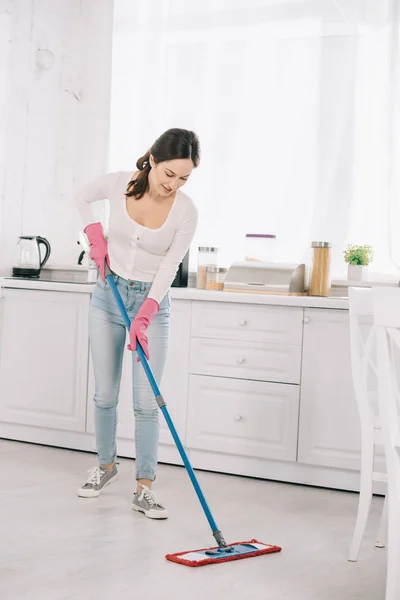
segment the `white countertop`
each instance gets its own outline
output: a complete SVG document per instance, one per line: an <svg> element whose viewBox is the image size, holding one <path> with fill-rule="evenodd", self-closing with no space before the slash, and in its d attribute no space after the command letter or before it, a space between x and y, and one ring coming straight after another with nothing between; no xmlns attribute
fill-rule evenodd
<svg viewBox="0 0 400 600"><path fill-rule="evenodd" d="M307 296L290 296L278 295L224 292L202 290L195 288L171 288L171 298L203 301L224 302L270 305L302 307L336 309L348 310L348 297L331 297L323 298ZM95 284L70 283L34 280L0 278L0 288L7 288L64 292L77 293L91 293Z"/></svg>
<svg viewBox="0 0 400 600"><path fill-rule="evenodd" d="M94 286L94 284L73 283L65 282L60 282L23 279L14 279L2 277L0 280L0 288L7 288L31 290L52 291L82 293L91 293Z"/></svg>
<svg viewBox="0 0 400 600"><path fill-rule="evenodd" d="M243 303L269 305L278 305L304 307L327 308L348 309L348 298L334 297L323 298L307 296L290 296L280 295L229 292L223 291L222 292L202 290L195 288L171 288L171 294L172 298L206 301Z"/></svg>

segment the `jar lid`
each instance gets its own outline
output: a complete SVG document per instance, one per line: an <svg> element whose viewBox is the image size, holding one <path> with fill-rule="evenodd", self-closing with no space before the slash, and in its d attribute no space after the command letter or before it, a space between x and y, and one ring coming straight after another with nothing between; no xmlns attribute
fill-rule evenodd
<svg viewBox="0 0 400 600"><path fill-rule="evenodd" d="M276 235L272 234L261 234L249 233L244 237L249 238L261 238L276 239Z"/></svg>
<svg viewBox="0 0 400 600"><path fill-rule="evenodd" d="M312 248L331 248L332 246L333 245L329 242L314 241L313 243L312 241Z"/></svg>
<svg viewBox="0 0 400 600"><path fill-rule="evenodd" d="M207 272L212 273L226 273L228 270L228 268L212 266L207 266L206 269Z"/></svg>
<svg viewBox="0 0 400 600"><path fill-rule="evenodd" d="M218 247L213 247L202 246L198 247L198 249L199 252L204 252L217 253L218 251Z"/></svg>

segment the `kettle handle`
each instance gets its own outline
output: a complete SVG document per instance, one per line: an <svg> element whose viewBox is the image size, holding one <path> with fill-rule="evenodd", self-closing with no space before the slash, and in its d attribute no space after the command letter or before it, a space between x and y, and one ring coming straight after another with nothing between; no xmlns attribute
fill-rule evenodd
<svg viewBox="0 0 400 600"><path fill-rule="evenodd" d="M47 239L40 236L36 236L37 241L39 245L44 244L46 248L46 251L45 256L43 260L41 260L40 267L41 268L45 265L49 257L51 252L51 248L50 244Z"/></svg>

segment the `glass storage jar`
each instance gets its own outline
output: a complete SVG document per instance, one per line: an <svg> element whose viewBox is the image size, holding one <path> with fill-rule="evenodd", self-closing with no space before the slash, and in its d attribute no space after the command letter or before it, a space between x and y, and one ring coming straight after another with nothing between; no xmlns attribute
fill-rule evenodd
<svg viewBox="0 0 400 600"><path fill-rule="evenodd" d="M275 253L275 244L276 236L272 234L262 234L248 233L245 237L245 261L250 261L273 262Z"/></svg>
<svg viewBox="0 0 400 600"><path fill-rule="evenodd" d="M224 285L226 274L229 269L221 267L213 266L208 266L206 270L207 277L206 282L206 290L222 291L224 289Z"/></svg>
<svg viewBox="0 0 400 600"><path fill-rule="evenodd" d="M328 296L330 292L331 282L330 276L331 264L331 243L327 242L312 242L313 255L312 258L312 268L310 289L309 294L312 296Z"/></svg>
<svg viewBox="0 0 400 600"><path fill-rule="evenodd" d="M198 255L197 276L196 287L200 289L206 289L207 274L206 270L208 266L217 266L218 256L218 248L209 246L199 246L198 249Z"/></svg>

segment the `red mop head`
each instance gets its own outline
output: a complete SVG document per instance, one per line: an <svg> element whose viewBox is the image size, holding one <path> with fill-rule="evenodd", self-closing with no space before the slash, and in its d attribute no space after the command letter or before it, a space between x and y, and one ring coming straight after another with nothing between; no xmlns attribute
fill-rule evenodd
<svg viewBox="0 0 400 600"><path fill-rule="evenodd" d="M249 558L282 551L280 547L263 543L253 539L249 541L237 542L228 547L234 549L229 552L225 552L217 547L196 550L165 555L167 560L191 567L196 567ZM216 551L214 555L207 556L207 551Z"/></svg>

